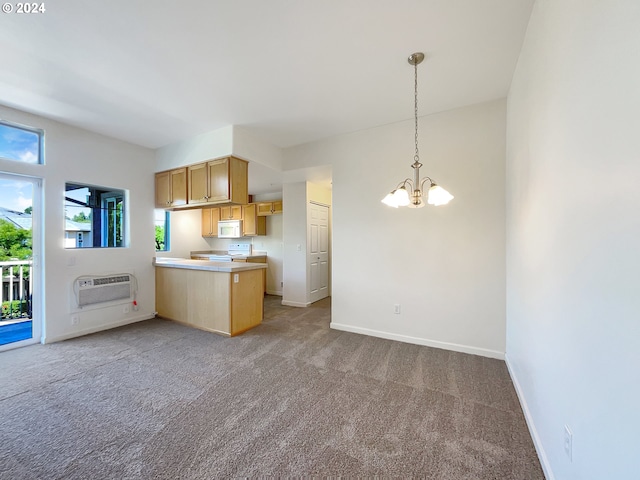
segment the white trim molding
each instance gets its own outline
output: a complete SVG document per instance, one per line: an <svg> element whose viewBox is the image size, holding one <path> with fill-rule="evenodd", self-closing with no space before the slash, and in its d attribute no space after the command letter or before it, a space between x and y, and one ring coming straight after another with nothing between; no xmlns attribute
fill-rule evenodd
<svg viewBox="0 0 640 480"><path fill-rule="evenodd" d="M476 347L415 337L375 330L359 327L331 322L329 328L360 334L362 334L392 340L442 349L482 356L495 359L504 360L504 352Z"/></svg>
<svg viewBox="0 0 640 480"><path fill-rule="evenodd" d="M290 301L282 300L281 304L286 306L301 307L307 307L312 303L310 302L305 303L301 302L294 302Z"/></svg>
<svg viewBox="0 0 640 480"><path fill-rule="evenodd" d="M92 327L66 334L53 337L44 337L42 341L43 344L47 344L65 340L112 329L134 323L151 319L155 317L155 313L125 319L105 325Z"/></svg>
<svg viewBox="0 0 640 480"><path fill-rule="evenodd" d="M505 352L505 362L510 376L518 397L528 428L531 436L545 476L546 480L555 480L553 473L538 433L533 419L520 384L510 363L508 355Z"/></svg>

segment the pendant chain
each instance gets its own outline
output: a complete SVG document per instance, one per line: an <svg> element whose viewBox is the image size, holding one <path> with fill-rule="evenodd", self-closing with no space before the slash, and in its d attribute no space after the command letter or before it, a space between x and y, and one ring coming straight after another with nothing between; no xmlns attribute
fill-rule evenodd
<svg viewBox="0 0 640 480"><path fill-rule="evenodd" d="M417 91L418 87L417 78L417 61L414 64L414 107L415 129L415 154L414 159L417 163L419 161L418 138L418 95Z"/></svg>

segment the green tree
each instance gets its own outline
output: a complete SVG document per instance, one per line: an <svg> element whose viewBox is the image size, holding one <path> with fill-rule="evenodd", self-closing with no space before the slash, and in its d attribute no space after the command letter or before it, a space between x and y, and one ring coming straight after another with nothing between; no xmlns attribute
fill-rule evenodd
<svg viewBox="0 0 640 480"><path fill-rule="evenodd" d="M15 259L24 260L31 258L32 254L32 231L16 227L13 223L0 219L0 261Z"/></svg>
<svg viewBox="0 0 640 480"><path fill-rule="evenodd" d="M165 249L165 231L163 226L156 225L155 228L155 235L156 251L164 251Z"/></svg>
<svg viewBox="0 0 640 480"><path fill-rule="evenodd" d="M74 216L72 220L72 221L82 223L87 223L91 222L91 218L88 216L83 212L80 212Z"/></svg>
<svg viewBox="0 0 640 480"><path fill-rule="evenodd" d="M26 213L30 215L31 213L32 215L32 206L27 207L24 211L24 213Z"/></svg>

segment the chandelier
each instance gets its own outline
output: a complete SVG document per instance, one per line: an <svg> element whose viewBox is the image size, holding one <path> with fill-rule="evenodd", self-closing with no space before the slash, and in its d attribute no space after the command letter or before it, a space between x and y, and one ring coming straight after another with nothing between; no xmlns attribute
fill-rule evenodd
<svg viewBox="0 0 640 480"><path fill-rule="evenodd" d="M437 206L446 204L454 198L450 193L435 183L430 177L425 177L421 182L420 177L420 169L422 165L419 160L418 137L418 111L417 82L417 65L421 63L424 59L424 53L417 52L408 57L408 63L414 66L414 108L415 130L415 148L414 163L410 166L414 169L413 180L408 178L398 183L395 189L385 196L382 203L392 207L407 206L410 208L419 208L424 207L423 193L425 184L429 182L427 197L427 203Z"/></svg>

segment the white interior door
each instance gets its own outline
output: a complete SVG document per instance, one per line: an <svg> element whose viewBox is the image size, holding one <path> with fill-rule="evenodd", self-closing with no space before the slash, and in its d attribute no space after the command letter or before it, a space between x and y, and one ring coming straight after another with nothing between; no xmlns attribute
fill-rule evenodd
<svg viewBox="0 0 640 480"><path fill-rule="evenodd" d="M329 294L328 284L329 278L329 208L328 206L309 203L309 219L308 223L309 237L308 259L309 273L309 290L308 294L309 300L312 303L328 296Z"/></svg>

